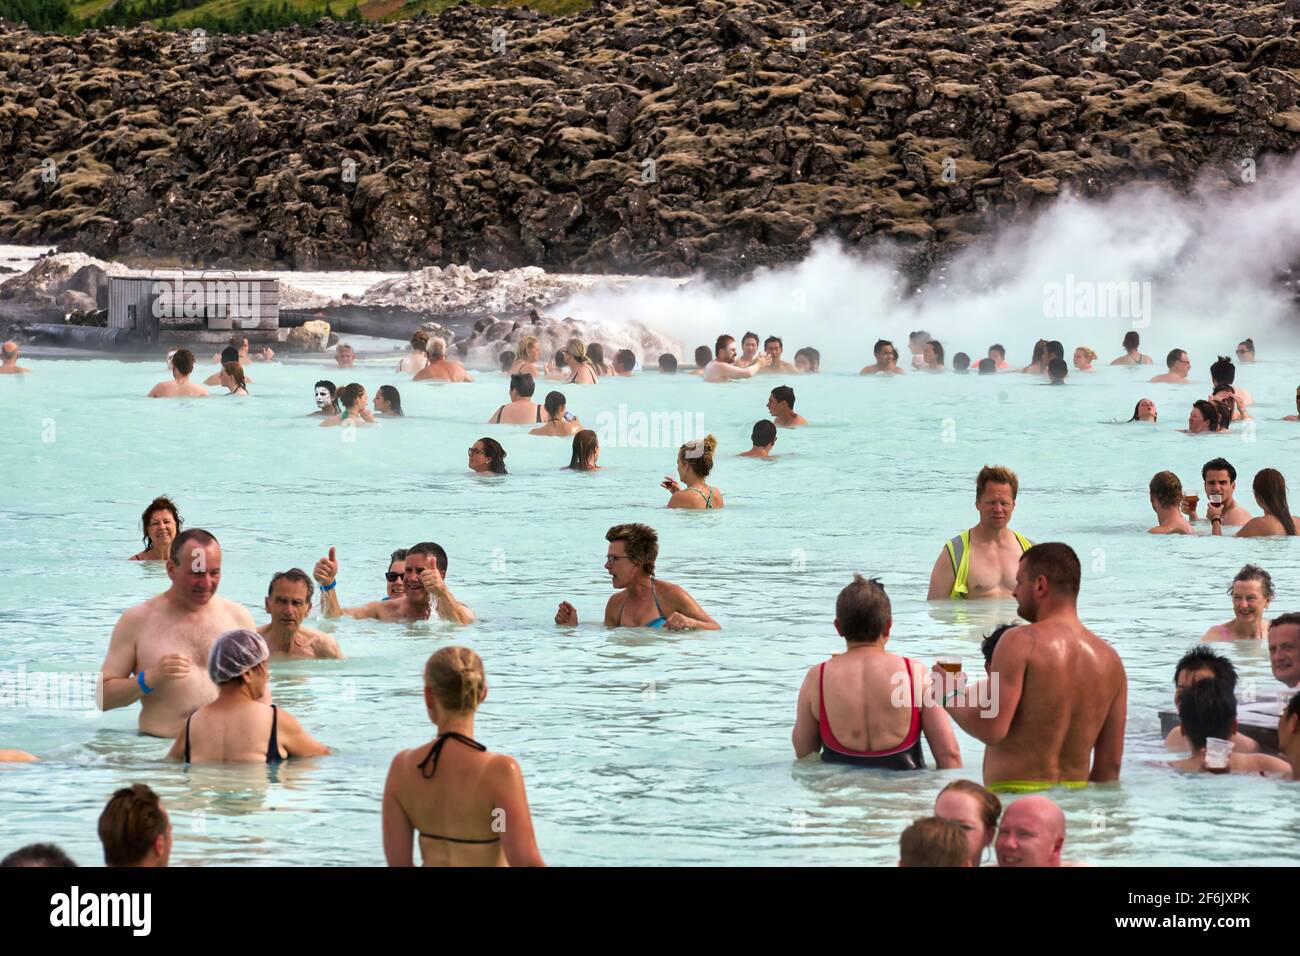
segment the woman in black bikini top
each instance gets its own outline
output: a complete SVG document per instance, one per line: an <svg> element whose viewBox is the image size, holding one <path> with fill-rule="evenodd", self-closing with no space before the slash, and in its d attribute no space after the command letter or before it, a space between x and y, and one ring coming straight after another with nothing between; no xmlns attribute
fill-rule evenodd
<svg viewBox="0 0 1300 956"><path fill-rule="evenodd" d="M439 734L431 745L400 752L391 764L382 804L384 850L389 866L414 866L413 835L417 835L423 865L545 865L537 848L523 782L517 763L507 755L487 753L486 747L473 738L474 715L487 690L481 659L470 649L456 646L442 648L430 657L425 668L425 703ZM440 763L450 765L438 774Z"/></svg>

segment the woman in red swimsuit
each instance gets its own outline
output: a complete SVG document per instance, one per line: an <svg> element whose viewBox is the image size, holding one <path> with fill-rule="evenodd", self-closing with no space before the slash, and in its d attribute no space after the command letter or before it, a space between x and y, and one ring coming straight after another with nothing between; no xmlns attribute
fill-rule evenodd
<svg viewBox="0 0 1300 956"><path fill-rule="evenodd" d="M960 768L963 762L948 715L939 707L926 705L933 693L928 693L932 677L924 666L885 650L892 623L890 600L879 582L857 575L837 598L835 628L846 641L847 651L809 670L799 691L797 719L792 736L796 757L801 758L820 749L823 760L898 770L924 769L925 765L920 739L924 734L938 769Z"/></svg>

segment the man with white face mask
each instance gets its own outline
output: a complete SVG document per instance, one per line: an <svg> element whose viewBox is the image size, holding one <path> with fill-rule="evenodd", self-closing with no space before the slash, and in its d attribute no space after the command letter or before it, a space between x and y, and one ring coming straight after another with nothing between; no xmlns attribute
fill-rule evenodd
<svg viewBox="0 0 1300 956"><path fill-rule="evenodd" d="M340 415L341 411L336 397L337 389L334 383L328 380L320 380L315 383L315 402L318 410L310 416L328 417Z"/></svg>

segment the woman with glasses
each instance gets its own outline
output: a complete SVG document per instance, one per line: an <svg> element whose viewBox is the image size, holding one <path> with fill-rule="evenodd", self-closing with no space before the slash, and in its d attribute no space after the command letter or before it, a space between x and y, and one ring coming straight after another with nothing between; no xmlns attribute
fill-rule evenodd
<svg viewBox="0 0 1300 956"><path fill-rule="evenodd" d="M1254 363L1256 360L1255 349L1252 338L1247 338L1239 343L1236 350L1236 354L1239 362L1244 363Z"/></svg>
<svg viewBox="0 0 1300 956"><path fill-rule="evenodd" d="M486 437L477 441L468 450L468 465L470 470L478 474L486 474L503 475L508 473L504 461L507 454L501 445L494 439Z"/></svg>
<svg viewBox="0 0 1300 956"><path fill-rule="evenodd" d="M709 616L686 590L677 585L655 578L655 564L658 553L658 534L646 524L631 523L618 525L609 529L605 538L609 543L605 566L616 592L607 603L604 620L605 627L645 627L675 630L721 630L720 625ZM559 606L555 619L557 625L570 626L579 624L576 608L565 600Z"/></svg>

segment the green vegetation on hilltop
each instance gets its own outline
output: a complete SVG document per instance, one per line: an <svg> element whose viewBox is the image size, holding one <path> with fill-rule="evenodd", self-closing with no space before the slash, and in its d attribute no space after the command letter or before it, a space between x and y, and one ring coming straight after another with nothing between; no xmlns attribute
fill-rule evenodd
<svg viewBox="0 0 1300 956"><path fill-rule="evenodd" d="M355 21L388 21L443 11L461 0L0 0L0 18L44 32L78 32L83 29L114 26L134 26L147 21L162 30L202 28L211 33L246 33L283 28L296 24L307 26L325 18ZM472 0L482 6L525 6L546 14L561 15L589 8L592 0Z"/></svg>

